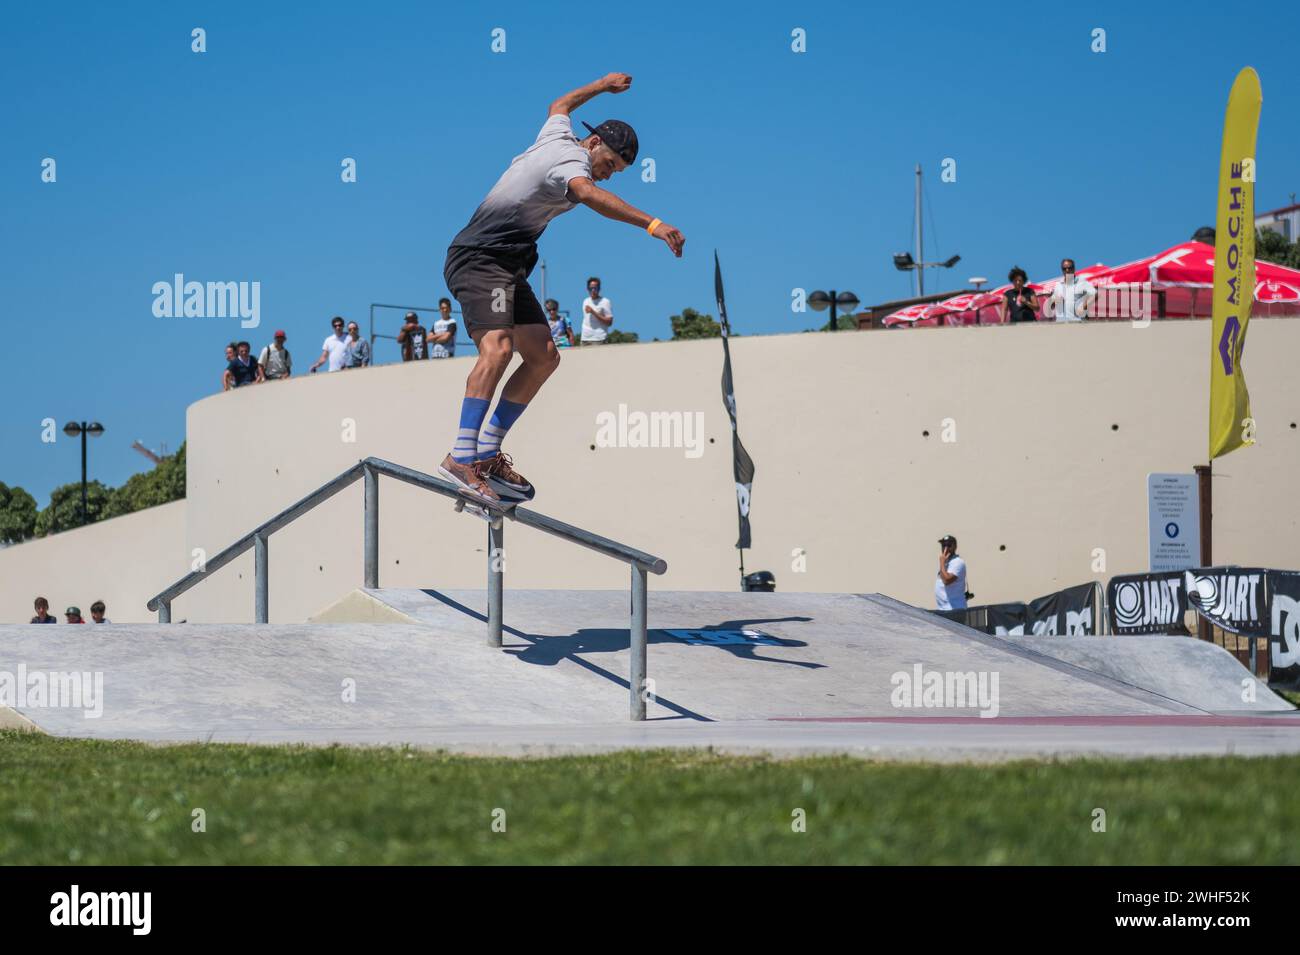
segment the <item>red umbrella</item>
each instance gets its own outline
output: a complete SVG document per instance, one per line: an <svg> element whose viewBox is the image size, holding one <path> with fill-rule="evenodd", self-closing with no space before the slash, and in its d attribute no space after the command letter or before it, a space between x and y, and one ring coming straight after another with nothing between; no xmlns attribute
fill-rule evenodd
<svg viewBox="0 0 1300 955"><path fill-rule="evenodd" d="M1097 287L1149 283L1153 290L1165 291L1166 314L1173 317L1208 315L1211 307L1211 296L1198 296L1198 289L1213 289L1214 247L1208 244L1188 241L1150 256L1106 270L1091 279ZM1255 314L1300 315L1300 271L1264 261L1256 261L1255 301L1271 307L1252 309Z"/></svg>

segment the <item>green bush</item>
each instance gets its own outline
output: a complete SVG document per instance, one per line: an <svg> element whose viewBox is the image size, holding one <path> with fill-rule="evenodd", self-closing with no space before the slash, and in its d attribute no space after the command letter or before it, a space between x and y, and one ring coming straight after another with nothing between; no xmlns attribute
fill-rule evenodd
<svg viewBox="0 0 1300 955"><path fill-rule="evenodd" d="M35 499L24 489L16 486L11 488L0 481L0 543L11 544L21 542L34 536L38 511Z"/></svg>

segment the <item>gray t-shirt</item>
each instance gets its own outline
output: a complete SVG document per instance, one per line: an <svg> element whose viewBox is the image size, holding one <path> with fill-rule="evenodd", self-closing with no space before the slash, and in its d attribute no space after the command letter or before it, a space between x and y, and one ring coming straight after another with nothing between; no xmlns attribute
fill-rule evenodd
<svg viewBox="0 0 1300 955"><path fill-rule="evenodd" d="M568 182L575 177L591 177L591 155L573 134L569 115L557 114L548 118L531 148L514 159L473 215L466 227L453 239L451 246L522 252L531 250L551 219L573 208L577 204L568 197Z"/></svg>
<svg viewBox="0 0 1300 955"><path fill-rule="evenodd" d="M259 362L262 366L266 377L274 379L283 377L291 371L291 357L287 348L277 349L272 345L267 345L259 357Z"/></svg>

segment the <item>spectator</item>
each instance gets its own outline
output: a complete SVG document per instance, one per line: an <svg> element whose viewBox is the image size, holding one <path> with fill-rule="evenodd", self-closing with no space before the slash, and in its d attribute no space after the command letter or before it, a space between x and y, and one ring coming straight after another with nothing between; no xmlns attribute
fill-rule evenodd
<svg viewBox="0 0 1300 955"><path fill-rule="evenodd" d="M235 361L237 356L237 343L232 342L227 345L225 351L226 360L228 369L231 363ZM231 386L226 370L223 370L222 379L223 391L229 391Z"/></svg>
<svg viewBox="0 0 1300 955"><path fill-rule="evenodd" d="M457 324L452 315L452 308L450 299L444 297L439 300L439 318L435 320L429 338L431 359L454 358Z"/></svg>
<svg viewBox="0 0 1300 955"><path fill-rule="evenodd" d="M251 358L251 345L248 341L238 342L238 350L236 358L227 367L225 375L228 384L227 391L231 387L237 388L248 384L259 383L265 380L263 371L258 362Z"/></svg>
<svg viewBox="0 0 1300 955"><path fill-rule="evenodd" d="M939 540L941 547L938 572L935 583L936 608L940 610L955 610L967 608L966 588L966 566L964 561L957 553L957 539L948 534Z"/></svg>
<svg viewBox="0 0 1300 955"><path fill-rule="evenodd" d="M81 615L80 609L75 606L70 606L65 610L66 623L71 624L84 624L85 622Z"/></svg>
<svg viewBox="0 0 1300 955"><path fill-rule="evenodd" d="M407 362L414 360L424 360L428 358L428 351L427 330L421 325L415 312L408 312L405 317L405 323L397 336L397 341L401 347L402 361Z"/></svg>
<svg viewBox="0 0 1300 955"><path fill-rule="evenodd" d="M1003 301L999 303L999 314L1003 322L1035 322L1038 305L1034 291L1027 287L1027 273L1017 266L1011 269L1008 275L1008 279L1014 287L1005 291Z"/></svg>
<svg viewBox="0 0 1300 955"><path fill-rule="evenodd" d="M265 378L269 380L278 380L291 378L291 356L284 344L287 336L283 330L276 330L273 344L265 346L258 359L264 373Z"/></svg>
<svg viewBox="0 0 1300 955"><path fill-rule="evenodd" d="M574 336L567 318L560 314L558 303L555 299L546 299L545 306L550 332L554 343L557 348L565 348L574 346Z"/></svg>
<svg viewBox="0 0 1300 955"><path fill-rule="evenodd" d="M47 599L43 597L37 597L34 602L34 608L37 614L31 619L30 623L35 624L57 624L57 618L48 613L49 603Z"/></svg>
<svg viewBox="0 0 1300 955"><path fill-rule="evenodd" d="M1076 275L1075 264L1072 259L1066 258L1061 261L1062 277L1050 294L1045 312L1059 322L1078 322L1091 315L1093 303L1097 295L1096 288L1085 278Z"/></svg>
<svg viewBox="0 0 1300 955"><path fill-rule="evenodd" d="M90 610L92 617L92 622L96 624L109 623L112 622L105 618L106 606L103 601L96 600L91 606Z"/></svg>
<svg viewBox="0 0 1300 955"><path fill-rule="evenodd" d="M360 337L359 326L356 322L350 322L348 326L348 350L345 367L350 368L367 367L371 362L371 348L369 340Z"/></svg>
<svg viewBox="0 0 1300 955"><path fill-rule="evenodd" d="M581 336L581 345L601 344L606 341L608 329L614 320L609 299L602 296L600 278L592 276L587 282L588 297L583 303L583 322Z"/></svg>
<svg viewBox="0 0 1300 955"><path fill-rule="evenodd" d="M349 340L344 329L344 319L336 315L332 320L333 334L324 340L322 354L309 369L309 373L314 373L323 364L328 363L327 370L331 372L337 371L345 367Z"/></svg>

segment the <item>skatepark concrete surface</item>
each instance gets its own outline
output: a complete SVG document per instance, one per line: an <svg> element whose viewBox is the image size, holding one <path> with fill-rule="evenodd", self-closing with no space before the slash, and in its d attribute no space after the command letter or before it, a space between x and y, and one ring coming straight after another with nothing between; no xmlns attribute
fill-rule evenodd
<svg viewBox="0 0 1300 955"><path fill-rule="evenodd" d="M629 722L629 597L626 591L509 591L504 596L504 647L487 647L485 591L377 590L352 592L302 624L171 624L0 627L0 690L6 674L101 674L103 706L53 706L15 698L0 699L0 728L26 722L53 735L144 740L330 744L403 744L476 754L549 755L663 747L709 747L726 752L958 761L1081 756L1259 755L1300 752L1300 716L1221 648L1185 637L990 637L880 595L781 593L650 592L647 722ZM930 697L922 688L956 675L984 695Z"/></svg>

